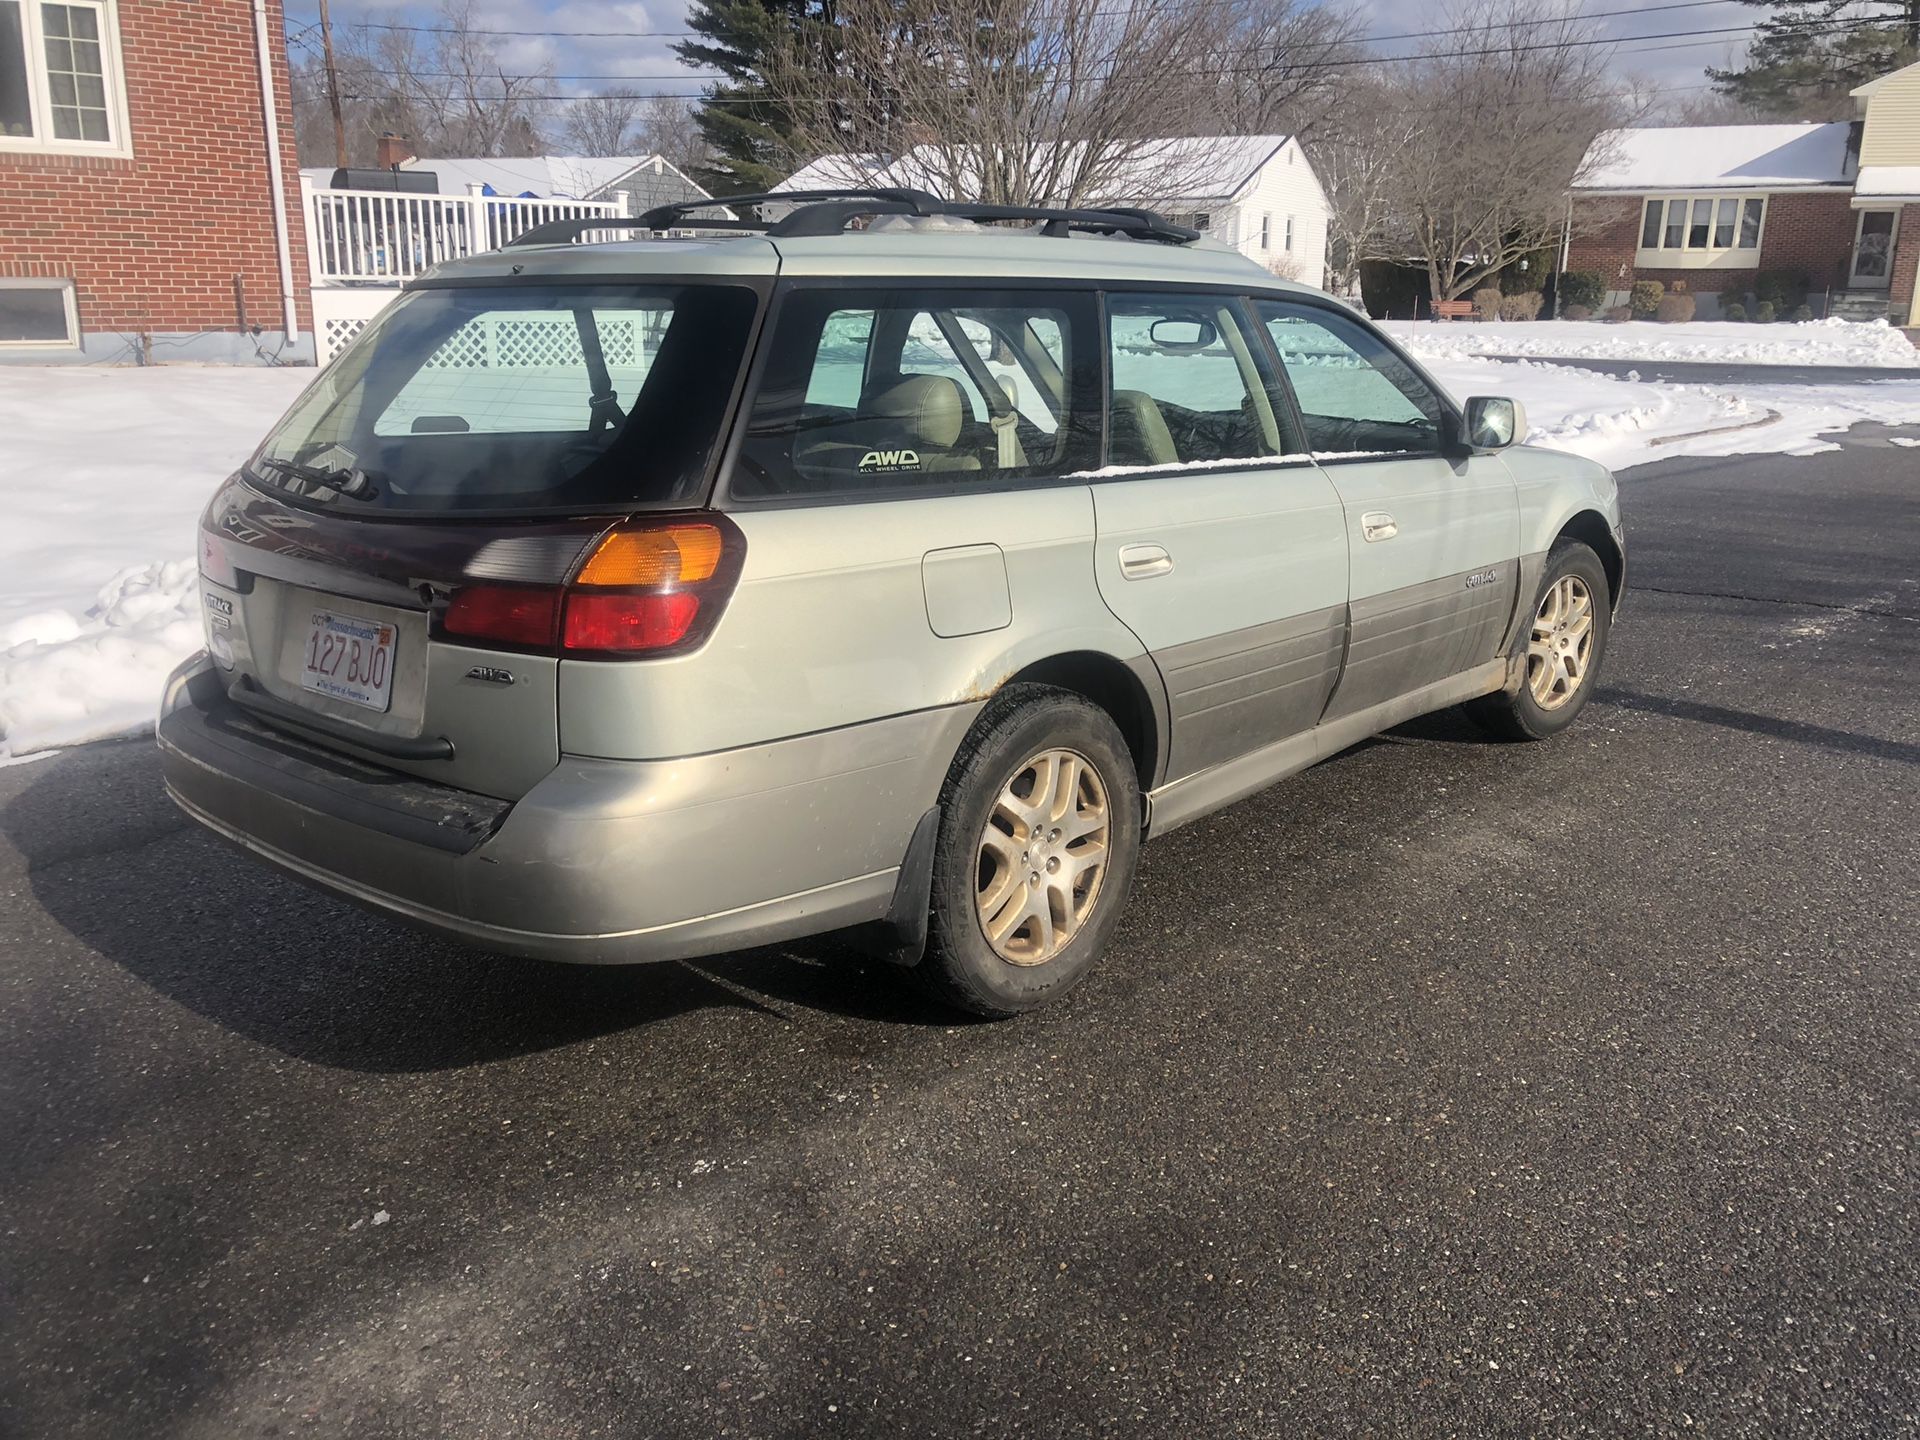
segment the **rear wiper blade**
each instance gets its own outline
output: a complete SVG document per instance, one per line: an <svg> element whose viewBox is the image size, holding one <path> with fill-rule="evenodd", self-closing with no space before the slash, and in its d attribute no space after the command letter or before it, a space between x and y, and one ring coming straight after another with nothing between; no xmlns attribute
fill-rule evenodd
<svg viewBox="0 0 1920 1440"><path fill-rule="evenodd" d="M283 476L320 485L355 499L371 499L377 494L371 478L359 468L312 466L276 457L263 457L255 464Z"/></svg>

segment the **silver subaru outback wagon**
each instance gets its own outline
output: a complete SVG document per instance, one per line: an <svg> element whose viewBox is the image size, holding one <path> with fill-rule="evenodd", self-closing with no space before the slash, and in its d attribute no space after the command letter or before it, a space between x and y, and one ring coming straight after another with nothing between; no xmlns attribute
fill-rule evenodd
<svg viewBox="0 0 1920 1440"><path fill-rule="evenodd" d="M1625 575L1616 484L1598 464L1525 446L1521 407L1501 398L1455 401L1363 318L1145 211L1019 211L891 191L776 197L790 212L770 222L694 220L686 207L650 212L641 229L725 224L742 235L586 242L564 221L497 252L441 266L402 295L314 382L205 511L199 549L207 648L170 677L158 725L168 789L185 812L256 855L328 890L479 946L530 956L609 963L691 957L839 930L883 952L949 1002L994 1016L1036 1007L1083 977L1120 922L1141 844L1420 713L1460 704L1501 736L1543 738L1569 725L1592 694Z"/></svg>

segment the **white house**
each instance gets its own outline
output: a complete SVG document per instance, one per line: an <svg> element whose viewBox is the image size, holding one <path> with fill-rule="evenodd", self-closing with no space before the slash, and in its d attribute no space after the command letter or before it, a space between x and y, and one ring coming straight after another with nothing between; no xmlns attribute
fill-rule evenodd
<svg viewBox="0 0 1920 1440"><path fill-rule="evenodd" d="M1329 206L1324 192L1297 138L1282 135L1173 137L1148 143L1117 166L1117 174L1089 204L1145 206L1203 231L1277 273L1320 286L1325 278ZM940 193L935 147L922 146L898 156L833 154L812 162L774 188L778 191L881 186L913 187Z"/></svg>

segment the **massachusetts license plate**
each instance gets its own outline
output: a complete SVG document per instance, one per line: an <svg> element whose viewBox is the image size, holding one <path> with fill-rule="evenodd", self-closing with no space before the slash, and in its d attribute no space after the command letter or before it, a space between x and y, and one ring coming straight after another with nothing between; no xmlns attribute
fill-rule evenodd
<svg viewBox="0 0 1920 1440"><path fill-rule="evenodd" d="M301 682L307 691L384 712L390 708L396 639L395 626L324 611L313 611L304 655Z"/></svg>

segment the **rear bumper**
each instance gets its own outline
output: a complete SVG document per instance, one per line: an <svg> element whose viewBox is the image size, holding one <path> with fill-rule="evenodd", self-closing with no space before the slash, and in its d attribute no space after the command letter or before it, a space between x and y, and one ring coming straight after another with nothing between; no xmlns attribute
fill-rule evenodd
<svg viewBox="0 0 1920 1440"><path fill-rule="evenodd" d="M203 655L180 667L168 681L158 727L167 791L183 811L222 836L302 880L462 941L506 953L589 963L624 963L685 958L789 939L884 917L915 823L937 800L942 778L977 705L946 708L727 752L661 761L619 761L570 756L517 802L508 803L382 770L269 729L230 705Z"/></svg>

